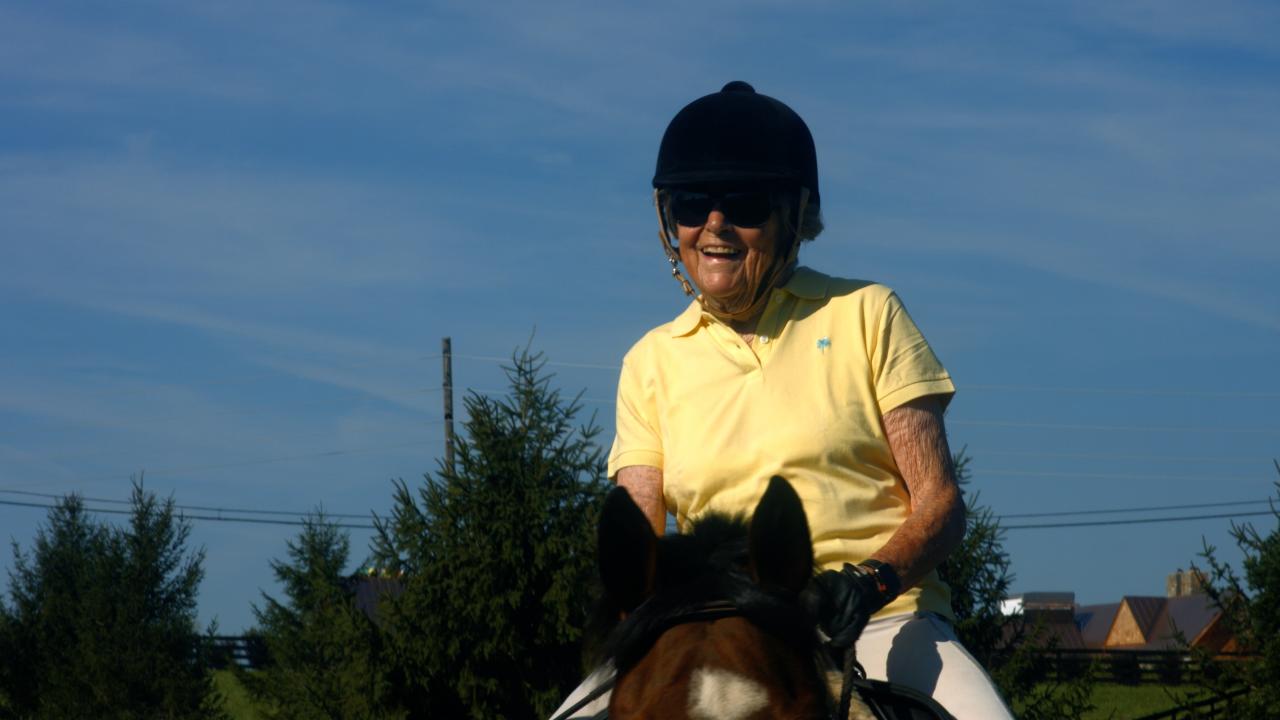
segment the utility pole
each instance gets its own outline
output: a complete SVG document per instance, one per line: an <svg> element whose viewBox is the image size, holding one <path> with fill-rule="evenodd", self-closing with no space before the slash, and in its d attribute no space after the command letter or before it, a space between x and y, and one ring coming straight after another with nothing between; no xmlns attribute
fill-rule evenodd
<svg viewBox="0 0 1280 720"><path fill-rule="evenodd" d="M443 337L442 343L443 379L442 391L444 408L445 448L445 463L450 473L454 472L454 444L452 362L451 337Z"/></svg>

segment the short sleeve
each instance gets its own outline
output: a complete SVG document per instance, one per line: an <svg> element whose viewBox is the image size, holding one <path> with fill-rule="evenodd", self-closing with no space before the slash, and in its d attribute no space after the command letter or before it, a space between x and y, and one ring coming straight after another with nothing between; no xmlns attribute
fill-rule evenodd
<svg viewBox="0 0 1280 720"><path fill-rule="evenodd" d="M955 387L948 372L942 365L903 305L896 293L889 292L883 305L872 325L874 331L869 353L877 400L882 414L909 401L931 395L940 395L945 407L955 393Z"/></svg>
<svg viewBox="0 0 1280 720"><path fill-rule="evenodd" d="M651 374L642 370L639 363L629 354L623 365L619 381L616 408L616 435L609 455L607 473L610 478L615 478L618 470L624 467L638 465L662 468L664 457L654 391Z"/></svg>

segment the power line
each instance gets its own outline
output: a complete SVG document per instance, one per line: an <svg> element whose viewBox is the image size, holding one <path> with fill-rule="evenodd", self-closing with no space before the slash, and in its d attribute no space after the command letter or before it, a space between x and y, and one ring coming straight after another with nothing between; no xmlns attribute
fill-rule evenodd
<svg viewBox="0 0 1280 720"><path fill-rule="evenodd" d="M973 473L977 476L993 475L998 476L1101 479L1146 480L1204 480L1204 476L1198 476L1155 474L1094 473L1064 472L1012 470L997 470L975 469ZM1233 476L1225 477L1216 475L1213 480L1224 481L1256 481L1258 478Z"/></svg>
<svg viewBox="0 0 1280 720"><path fill-rule="evenodd" d="M1048 523L1002 526L1002 530L1014 530L1090 527L1176 522L1209 519L1230 519L1260 516L1275 516L1274 512L1265 511L1261 512L1214 514L1162 518L1128 519L1109 521L1092 521L1068 523ZM304 526L308 522L257 518L213 516L181 513L180 517L190 520L288 526ZM0 505L47 509L53 509L59 506L46 504L4 500L0 500ZM132 510L120 510L104 508L85 508L89 512L124 515L131 514ZM333 523L335 527L350 529L377 529L373 524Z"/></svg>
<svg viewBox="0 0 1280 720"><path fill-rule="evenodd" d="M1011 518L1059 517L1064 516L1114 514L1130 512L1147 512L1215 507L1224 507L1246 505L1270 504L1273 500L1267 499L1245 500L1240 501L1157 506L1086 510L1003 514L996 516L997 521Z"/></svg>
<svg viewBox="0 0 1280 720"><path fill-rule="evenodd" d="M1254 434L1280 434L1280 429L1256 428L1227 428L1211 426L1194 427L1186 426L1182 427L1172 426L1155 427L1147 426L1124 426L1041 423L1017 421L966 421L946 420L948 425L1003 427L1015 427L1072 430L1129 431L1158 432L1180 432Z"/></svg>
<svg viewBox="0 0 1280 720"><path fill-rule="evenodd" d="M1211 519L1239 518L1269 515L1274 516L1274 512L1268 511L1260 512L1198 515L1161 518L1130 519L1107 521L1093 521L1066 523L1050 523L1001 526L1005 530L1013 530L1057 528L1091 527L1121 525L1146 524Z"/></svg>
<svg viewBox="0 0 1280 720"><path fill-rule="evenodd" d="M1266 392L1216 391L1183 390L1179 389L1104 388L1020 385L980 384L965 384L959 389L1004 392L1036 392L1074 394L1124 395L1190 397L1209 397L1257 399L1280 398L1280 393Z"/></svg>
<svg viewBox="0 0 1280 720"><path fill-rule="evenodd" d="M1031 451L1013 451L989 450L983 449L978 454L982 456L1005 456L1086 459L1116 460L1156 462L1203 463L1226 464L1257 464L1257 460L1234 457L1192 456L1153 455L1138 455Z"/></svg>
<svg viewBox="0 0 1280 720"><path fill-rule="evenodd" d="M209 516L180 513L182 519L190 520L288 526L305 526L308 522L257 518ZM0 505L49 509L57 508L57 505L5 500L0 500ZM85 507L86 511L97 513L127 515L132 514L133 510L121 510L105 508L93 508ZM377 529L373 524L333 523L335 527L347 529Z"/></svg>
<svg viewBox="0 0 1280 720"><path fill-rule="evenodd" d="M174 504L175 509L207 512L247 514L276 515L295 517L305 517L308 513L291 511L220 507L210 506ZM91 497L76 493L64 493L60 494L0 488L0 493L7 494L60 499L70 494L74 494L87 502L92 502L123 505L131 505L133 501L129 500ZM345 518L367 518L370 514L335 513L323 512L324 517Z"/></svg>

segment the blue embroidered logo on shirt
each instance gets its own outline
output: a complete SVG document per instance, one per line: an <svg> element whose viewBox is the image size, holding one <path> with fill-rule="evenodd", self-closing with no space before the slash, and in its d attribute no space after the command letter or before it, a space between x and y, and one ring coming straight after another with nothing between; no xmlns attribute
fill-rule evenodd
<svg viewBox="0 0 1280 720"><path fill-rule="evenodd" d="M817 341L817 348L825 354L825 351L830 347L831 343L829 337L824 336Z"/></svg>

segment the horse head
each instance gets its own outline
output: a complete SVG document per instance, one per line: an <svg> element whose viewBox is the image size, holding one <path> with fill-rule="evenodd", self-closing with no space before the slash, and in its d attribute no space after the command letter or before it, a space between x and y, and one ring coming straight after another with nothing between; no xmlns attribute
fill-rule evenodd
<svg viewBox="0 0 1280 720"><path fill-rule="evenodd" d="M813 619L800 607L798 596L813 575L814 561L807 520L798 495L784 479L775 476L749 521L712 514L696 522L688 533L659 538L623 488L615 488L606 499L599 526L599 562L607 603L620 612L620 619L605 642L604 652L618 670L608 713L612 720L647 718L742 720L828 717L828 690L814 660L819 656Z"/></svg>

